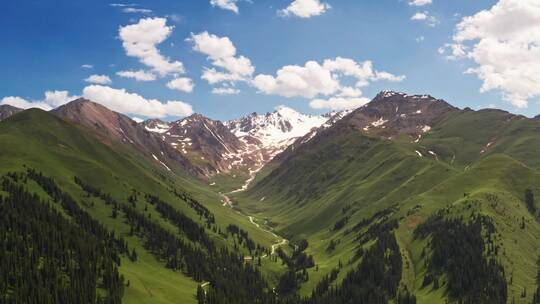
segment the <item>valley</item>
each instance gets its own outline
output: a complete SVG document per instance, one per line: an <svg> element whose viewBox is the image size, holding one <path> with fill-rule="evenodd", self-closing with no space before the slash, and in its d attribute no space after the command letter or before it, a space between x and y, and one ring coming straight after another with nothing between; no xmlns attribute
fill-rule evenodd
<svg viewBox="0 0 540 304"><path fill-rule="evenodd" d="M410 95L385 90L366 105L353 111L310 117L281 107L276 112L223 123L196 114L178 122L147 121L139 123L88 100L77 100L51 112L33 109L11 113L0 122L0 173L4 182L0 195L6 202L16 198L16 187L40 199L30 204L48 204L63 217L74 221L73 230L84 228L80 213L119 240L99 243L103 251L118 250L112 264L119 270L113 286L100 271L96 273L96 298L112 300L114 295L125 303L270 303L345 303L352 298L373 303L443 303L447 301L469 303L530 303L535 295L540 233L539 207L535 196L540 190L540 160L534 151L540 150L539 122L502 111L459 109L428 95ZM365 280L372 277L376 285Z"/></svg>
<svg viewBox="0 0 540 304"><path fill-rule="evenodd" d="M540 0L420 0L358 1L344 0L38 1L3 1L0 22L0 250L0 304L540 304Z"/></svg>

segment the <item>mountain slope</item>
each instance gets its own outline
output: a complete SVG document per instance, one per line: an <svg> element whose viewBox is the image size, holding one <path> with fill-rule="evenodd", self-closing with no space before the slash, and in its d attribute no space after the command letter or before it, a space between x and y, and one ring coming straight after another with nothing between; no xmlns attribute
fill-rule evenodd
<svg viewBox="0 0 540 304"><path fill-rule="evenodd" d="M275 111L264 115L252 114L246 117L222 123L199 114L195 114L181 120L169 123L154 119L145 121L140 124L148 131L153 133L187 159L209 179L214 183L218 183L227 192L247 184L262 167L297 140L316 129L324 124L330 125L342 117L344 112L336 113L320 116L313 116L301 114L289 108L282 106Z"/></svg>
<svg viewBox="0 0 540 304"><path fill-rule="evenodd" d="M417 227L440 212L446 212L443 218L462 218L464 223L473 220L473 215L484 215L492 222L499 236L498 240L486 239L505 252L486 252L486 259L494 258L502 262L508 278L512 272L513 283L508 285L508 300L519 298L524 288L530 289L535 287L535 264L539 247L540 224L535 213L530 213L523 199L528 188L534 193L540 191L539 156L534 152L540 150L540 123L501 111L491 110L475 111L457 109L445 102L426 95L410 95L393 92L382 92L370 103L346 116L334 125L299 141L270 163L260 179L246 192L235 197L240 208L261 217L270 219L279 232L293 239L307 238L310 244L308 251L319 265L319 272L309 272L310 280L301 289L307 295L316 282L343 261L355 260L355 253L358 249L357 233L368 233L370 217L381 220L397 220L399 226L395 231L404 262L402 283L417 296L419 303L440 303L448 299L451 284L435 288L426 281L429 244L413 236ZM354 264L346 264L345 270L354 270Z"/></svg>
<svg viewBox="0 0 540 304"><path fill-rule="evenodd" d="M13 115L22 111L22 109L8 105L0 105L0 121L5 119Z"/></svg>
<svg viewBox="0 0 540 304"><path fill-rule="evenodd" d="M187 171L195 175L201 174L200 170L190 164L190 162L164 142L155 134L148 131L143 127L124 115L110 110L101 105L85 99L81 98L64 105L52 111L52 113L60 117L95 133L100 137L102 141L108 144L116 144L120 142L126 143L144 154L149 158L159 163L165 168L169 170L174 164L179 164Z"/></svg>
<svg viewBox="0 0 540 304"><path fill-rule="evenodd" d="M225 248L242 255L250 254L245 244L239 246L226 228L233 224L240 229L248 239L269 248L274 243L274 237L252 225L247 218L221 205L221 197L205 188L204 184L190 177L179 164L172 164L170 171L157 162L151 160L130 144L123 142L112 144L93 130L86 131L81 127L44 111L32 109L13 116L0 123L0 175L17 171L20 185L47 201L64 216L71 220L72 214L89 214L84 223L91 218L126 242L130 254L122 253L119 270L125 279L123 302L128 303L194 303L197 287L203 279L212 279L213 288L220 288L220 274L213 272L221 269L236 269L238 279L248 275L240 262L221 256L222 251L216 252L216 266L203 269L204 276L195 276L193 269L200 267L191 263L192 268L173 268L154 246L155 242L165 235L174 240L165 244L181 244L186 241L191 247L183 247L182 254L187 259L188 248L207 246L209 251L213 248ZM205 261L205 267L211 265L205 252L196 255L198 261ZM44 177L34 174L30 177L30 168L43 172ZM66 205L66 196L72 197L75 204ZM133 261L131 253L135 248L137 258ZM251 277L250 282L257 284L256 278ZM9 194L0 190L0 197ZM212 271L215 278L208 275L208 271ZM134 217L139 224L134 226ZM52 183L47 177L55 178Z"/></svg>
<svg viewBox="0 0 540 304"><path fill-rule="evenodd" d="M198 303L338 304L355 302L376 303L530 303L535 287L536 263L540 245L540 207L534 196L540 192L539 122L501 111L458 109L441 100L424 95L382 92L370 104L349 113L343 113L298 139L263 169L251 188L229 194L217 193L217 186L208 186L208 180L195 180L182 163L159 157L136 144L156 139L166 145L192 142L197 147L188 153L188 159L201 151L215 155L234 149L242 156L242 142L225 125L197 115L169 125L166 131L150 133L143 128L160 128L161 121L136 126L127 118L84 100L72 104L54 115L37 109L20 112L0 123L0 208L7 208L6 215L23 213L12 204L21 198L39 206L48 206L71 225L61 224L80 235L73 244L98 242L97 250L111 252L108 269L84 280L85 294L97 293L109 299L122 294L124 303ZM42 215L27 217L32 222L49 228L52 215L41 208L31 208ZM26 238L27 247L39 248L35 238ZM36 273L40 263L33 263L30 273ZM77 245L72 250L88 252Z"/></svg>
<svg viewBox="0 0 540 304"><path fill-rule="evenodd" d="M247 145L251 145L261 156L261 163L266 163L293 143L294 141L308 133L313 129L319 127L328 121L329 117L321 116L314 116L301 114L292 109L281 105L276 111L262 115L255 113L239 119L226 122L227 127L239 138Z"/></svg>
<svg viewBox="0 0 540 304"><path fill-rule="evenodd" d="M239 154L244 148L244 144L237 138L219 121L212 120L199 114L195 114L182 120L172 123L170 129L163 135L165 141L194 162L199 164L200 167L204 167L206 174L209 175L231 170L234 165L242 161Z"/></svg>

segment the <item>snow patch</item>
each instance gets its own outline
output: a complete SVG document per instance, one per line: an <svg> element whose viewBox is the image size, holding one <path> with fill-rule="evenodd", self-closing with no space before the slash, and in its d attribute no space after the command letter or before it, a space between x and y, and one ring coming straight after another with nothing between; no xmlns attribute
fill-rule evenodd
<svg viewBox="0 0 540 304"><path fill-rule="evenodd" d="M153 158L166 168L168 171L172 171L167 165L160 160L159 161L158 157L153 154L152 153Z"/></svg>
<svg viewBox="0 0 540 304"><path fill-rule="evenodd" d="M146 126L145 129L150 132L162 134L167 132L170 130L170 126L166 124L155 124L155 126L153 127Z"/></svg>
<svg viewBox="0 0 540 304"><path fill-rule="evenodd" d="M381 117L380 119L376 121L371 123L372 126L377 127L382 126L387 122L389 121L387 120L385 120Z"/></svg>

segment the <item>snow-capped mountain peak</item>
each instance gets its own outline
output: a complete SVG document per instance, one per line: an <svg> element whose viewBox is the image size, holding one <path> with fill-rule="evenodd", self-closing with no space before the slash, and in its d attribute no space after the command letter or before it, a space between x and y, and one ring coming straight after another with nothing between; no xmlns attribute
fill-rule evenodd
<svg viewBox="0 0 540 304"><path fill-rule="evenodd" d="M279 106L274 112L263 115L252 114L243 118L227 122L226 124L233 133L240 138L248 136L258 140L266 147L270 147L279 148L284 145L287 146L296 139L303 136L309 132L314 128L318 128L328 120L328 117L320 116L315 116L302 114L286 106Z"/></svg>
<svg viewBox="0 0 540 304"><path fill-rule="evenodd" d="M168 123L158 119L151 119L144 121L141 123L142 125L147 131L161 134L167 132L171 127Z"/></svg>
<svg viewBox="0 0 540 304"><path fill-rule="evenodd" d="M234 169L246 170L252 174L260 169L277 155L282 152L299 139L316 131L323 126L331 125L343 116L346 112L331 113L324 115L308 115L300 113L291 108L284 106L278 106L274 112L263 114L253 113L242 118L225 122L210 119L199 114L195 114L178 121L168 123L158 120L148 120L142 123L145 129L157 134L159 138L184 156L196 159L207 176L222 172L228 172Z"/></svg>

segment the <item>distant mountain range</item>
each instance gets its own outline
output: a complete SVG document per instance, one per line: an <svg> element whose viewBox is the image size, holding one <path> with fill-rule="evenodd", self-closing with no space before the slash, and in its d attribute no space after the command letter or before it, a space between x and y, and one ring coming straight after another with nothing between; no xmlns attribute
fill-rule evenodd
<svg viewBox="0 0 540 304"><path fill-rule="evenodd" d="M255 172L261 169L265 164L287 148L287 147L306 134L320 127L334 117L340 116L343 112L317 116L305 115L287 107L281 106L276 111L262 115L255 113L239 119L225 122L216 121L199 114L195 114L181 120L169 123L154 119L140 123L146 130L158 134L160 138L199 166L207 176L237 170Z"/></svg>
<svg viewBox="0 0 540 304"><path fill-rule="evenodd" d="M209 177L219 174L233 171L248 172L258 172L266 164L275 158L282 159L286 156L280 154L286 150L294 150L314 137L323 130L331 127L352 111L331 112L324 115L305 115L285 106L280 106L274 112L261 115L254 113L242 118L223 122L211 119L200 114L195 114L175 122L166 122L159 119L149 119L137 124L127 116L110 110L96 103L83 99L79 99L51 111L57 115L98 132L104 140L114 139L127 142L164 165L171 161L178 162L192 174ZM376 133L389 138L404 133L414 137L419 140L443 114L457 109L428 95L408 95L404 93L389 91L383 91L374 98L373 102L364 107L349 124L363 132ZM1 105L0 110L0 121L23 110L9 105ZM403 98L413 103L402 103ZM533 119L540 119L540 115Z"/></svg>
<svg viewBox="0 0 540 304"><path fill-rule="evenodd" d="M200 114L195 114L177 121L167 122L157 119L151 119L137 123L125 115L117 113L89 100L81 98L53 110L52 113L96 132L105 141L116 140L125 142L166 165L169 161L179 162L190 172L196 175L210 177L217 174L231 172L232 170L249 173L258 171L268 162L304 135L326 124L331 124L347 112L334 112L319 116L305 115L285 106L279 107L276 111L262 115L254 113L240 119L223 122L211 119ZM23 110L6 105L0 108L0 118L4 119Z"/></svg>

